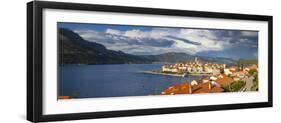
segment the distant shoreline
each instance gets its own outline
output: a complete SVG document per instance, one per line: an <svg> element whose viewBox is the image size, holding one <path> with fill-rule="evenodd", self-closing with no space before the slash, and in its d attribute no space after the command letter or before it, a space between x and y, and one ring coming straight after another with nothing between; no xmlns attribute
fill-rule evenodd
<svg viewBox="0 0 281 123"><path fill-rule="evenodd" d="M94 65L158 65L169 64L173 64L171 63L163 63L157 62L159 63L117 63L103 64L81 64L83 63L79 64L59 64L59 66L79 66Z"/></svg>
<svg viewBox="0 0 281 123"><path fill-rule="evenodd" d="M163 73L159 71L158 72L156 71L138 71L141 73L151 74L162 75L175 76L179 77L183 77L183 74L175 74Z"/></svg>
<svg viewBox="0 0 281 123"><path fill-rule="evenodd" d="M151 74L160 75L174 76L179 77L184 77L189 75L196 76L208 76L211 74L202 74L196 73L188 74L184 75L186 74L171 73L164 73L160 71L138 71L141 73Z"/></svg>

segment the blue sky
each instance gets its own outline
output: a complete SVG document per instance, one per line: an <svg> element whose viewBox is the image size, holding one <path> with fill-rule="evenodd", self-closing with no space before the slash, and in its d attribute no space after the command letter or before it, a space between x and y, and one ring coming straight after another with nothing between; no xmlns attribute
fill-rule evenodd
<svg viewBox="0 0 281 123"><path fill-rule="evenodd" d="M109 49L118 51L122 51L126 53L137 55L155 55L170 52L181 52L189 54L196 55L218 57L226 57L236 59L253 59L257 58L258 54L258 31L227 30L209 29L176 28L141 26L116 25L98 24L69 23L58 23L58 28L67 28L79 34L83 38L88 41L93 42L99 43L105 46Z"/></svg>

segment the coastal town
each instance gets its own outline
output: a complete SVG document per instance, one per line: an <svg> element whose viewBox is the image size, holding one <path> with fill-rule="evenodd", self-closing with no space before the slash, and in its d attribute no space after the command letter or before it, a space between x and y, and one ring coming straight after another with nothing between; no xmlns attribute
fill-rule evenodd
<svg viewBox="0 0 281 123"><path fill-rule="evenodd" d="M196 74L201 74L199 75L205 74L209 74L216 75L221 73L221 69L222 70L226 68L226 64L221 64L207 63L209 62L202 64L204 63L200 62L196 57L194 60L195 61L191 61L183 63L179 63L172 65L168 65L162 66L162 73L180 74L184 76L184 75L191 74L195 75Z"/></svg>
<svg viewBox="0 0 281 123"><path fill-rule="evenodd" d="M258 68L257 64L253 63L247 63L242 66L238 65L234 65L230 66L226 64L213 63L201 61L196 58L194 60L172 64L161 66L161 70L147 71L141 71L149 74L156 74L168 76L182 77L199 76L200 79L188 81L178 84L169 87L163 90L162 92L160 91L160 95L168 95L189 94L212 93L235 92L241 92L258 91ZM70 96L63 95L58 97L58 99L69 99L77 97L77 93Z"/></svg>
<svg viewBox="0 0 281 123"><path fill-rule="evenodd" d="M145 25L127 25L84 23L77 23L59 22L57 25L57 41L60 47L58 47L57 78L57 99L105 98L110 97L149 96L154 96L185 94L212 93L223 93L228 95L232 92L237 92L235 95L243 91L243 94L256 93L262 91L261 86L266 83L259 83L259 79L264 79L258 76L265 71L259 72L263 67L259 65L260 54L259 47L259 35L258 31L252 30L211 29L206 28L172 27L161 27Z"/></svg>
<svg viewBox="0 0 281 123"><path fill-rule="evenodd" d="M168 88L161 93L161 95L165 95L188 94L209 93L232 92L258 91L258 66L255 64L248 64L244 66L231 66L229 67L225 64L212 63L199 61L196 57L193 61L184 62L175 64L162 66L161 72L164 74L171 75L175 74L176 75L180 75L184 77L188 75L202 75L202 79L197 80L193 80L190 82L185 82L181 84L175 85Z"/></svg>

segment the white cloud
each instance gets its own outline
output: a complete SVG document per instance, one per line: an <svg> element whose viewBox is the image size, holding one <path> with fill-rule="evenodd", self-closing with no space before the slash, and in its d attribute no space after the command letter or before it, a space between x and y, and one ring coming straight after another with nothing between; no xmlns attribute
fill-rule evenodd
<svg viewBox="0 0 281 123"><path fill-rule="evenodd" d="M148 33L138 30L133 29L135 30L130 30L125 32L124 35L125 36L131 38L148 38L149 37Z"/></svg>
<svg viewBox="0 0 281 123"><path fill-rule="evenodd" d="M214 32L210 30L198 29L181 29L180 32L181 35L193 37L198 37L196 38L200 37L204 37L210 39L215 39L217 38Z"/></svg>
<svg viewBox="0 0 281 123"><path fill-rule="evenodd" d="M75 30L73 31L79 34L79 35L85 39L90 41L96 39L103 39L104 38L101 34L100 36L101 32L99 32L92 30Z"/></svg>
<svg viewBox="0 0 281 123"><path fill-rule="evenodd" d="M257 37L258 36L258 32L252 31L241 31L242 36L251 37Z"/></svg>
<svg viewBox="0 0 281 123"><path fill-rule="evenodd" d="M122 32L118 30L111 29L107 29L105 33L115 35L121 35Z"/></svg>
<svg viewBox="0 0 281 123"><path fill-rule="evenodd" d="M220 51L224 49L229 47L231 45L227 42L229 41L222 41L222 38L217 37L215 33L210 30L206 30L192 29L181 29L180 34L179 36L184 37L189 40L197 42L201 44L202 45L197 46L194 50L197 54L197 52L208 51Z"/></svg>
<svg viewBox="0 0 281 123"><path fill-rule="evenodd" d="M209 30L191 29L184 29L162 28L154 28L151 30L145 31L137 29L128 30L126 31L122 31L108 28L105 32L101 32L90 30L76 30L77 33L86 40L95 42L100 43L104 45L109 49L114 50L119 50L127 53L136 54L159 54L169 52L183 52L191 54L194 54L205 51L221 51L225 48L229 47L231 45L226 41L221 41L221 38L218 38L215 33ZM191 41L201 45L196 45L186 41L178 39L168 38L170 37L175 37ZM164 44L162 45L156 45L158 44Z"/></svg>

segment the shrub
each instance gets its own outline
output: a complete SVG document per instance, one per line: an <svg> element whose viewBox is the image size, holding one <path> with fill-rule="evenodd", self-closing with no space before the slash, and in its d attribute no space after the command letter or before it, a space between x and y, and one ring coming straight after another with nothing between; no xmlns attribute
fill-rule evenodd
<svg viewBox="0 0 281 123"><path fill-rule="evenodd" d="M246 83L245 82L240 80L241 81L236 81L231 84L227 86L225 86L223 87L225 92L237 92L243 88L244 87Z"/></svg>
<svg viewBox="0 0 281 123"><path fill-rule="evenodd" d="M249 69L249 74L252 75L258 72L257 71L256 69L251 69L250 71Z"/></svg>
<svg viewBox="0 0 281 123"><path fill-rule="evenodd" d="M256 80L251 88L251 91L258 91L258 80Z"/></svg>

